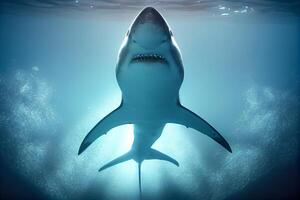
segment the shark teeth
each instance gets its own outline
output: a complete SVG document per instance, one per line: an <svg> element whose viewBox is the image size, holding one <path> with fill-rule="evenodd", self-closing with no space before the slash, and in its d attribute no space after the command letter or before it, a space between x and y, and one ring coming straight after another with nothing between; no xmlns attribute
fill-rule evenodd
<svg viewBox="0 0 300 200"><path fill-rule="evenodd" d="M161 55L157 54L138 54L134 56L133 57L131 61L134 62L156 62L165 63L167 62L165 57Z"/></svg>

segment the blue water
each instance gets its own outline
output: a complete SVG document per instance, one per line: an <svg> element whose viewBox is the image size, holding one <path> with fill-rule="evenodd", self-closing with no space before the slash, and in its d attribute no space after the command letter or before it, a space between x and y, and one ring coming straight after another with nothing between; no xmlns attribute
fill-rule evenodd
<svg viewBox="0 0 300 200"><path fill-rule="evenodd" d="M156 161L144 161L142 174L143 194L146 199L208 199L212 200L227 199L247 199L244 193L249 188L253 188L263 180L276 175L284 170L291 171L290 180L286 186L293 188L288 192L267 192L283 199L296 197L297 178L299 171L293 167L298 164L299 151L300 49L300 19L294 4L270 4L267 11L263 5L213 1L206 9L194 5L195 0L181 4L157 3L157 8L167 20L178 43L182 54L185 71L185 77L180 92L181 102L216 127L229 142L233 150L232 155L207 137L192 130L178 125L168 124L161 137L154 145L155 148L175 158L180 164L179 169L166 162ZM128 6L117 4L116 8L99 7L98 2L84 4L80 9L62 5L50 9L29 5L25 6L4 1L0 18L0 123L1 139L0 156L4 171L1 175L1 192L3 196L12 199L13 187L20 191L20 195L33 195L38 199L138 199L138 183L137 164L132 160L99 173L98 169L104 164L129 150L133 141L132 126L128 125L116 128L93 144L83 155L78 156L77 152L82 139L99 120L119 105L122 97L115 78L115 68L118 51L125 34L133 19L144 5ZM68 1L70 5L81 3Z"/></svg>

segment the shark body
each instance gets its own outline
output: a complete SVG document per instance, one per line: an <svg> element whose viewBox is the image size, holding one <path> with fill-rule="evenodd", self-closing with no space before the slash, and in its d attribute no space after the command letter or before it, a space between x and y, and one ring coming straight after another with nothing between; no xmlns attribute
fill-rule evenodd
<svg viewBox="0 0 300 200"><path fill-rule="evenodd" d="M98 138L106 133L114 127L126 124L134 124L134 141L130 151L108 163L99 169L100 171L125 161L133 159L139 164L139 175L140 195L141 193L141 163L145 160L156 159L168 161L178 166L180 165L176 160L167 155L152 148L153 143L161 136L164 126L168 123L174 123L186 126L194 129L210 137L230 152L231 148L227 142L216 129L199 116L182 105L179 99L179 90L183 81L184 75L183 65L180 52L173 35L167 23L157 10L151 7L147 7L141 11L132 24L127 33L119 52L118 60L116 70L116 77L120 88L122 92L122 101L119 107L102 119L88 134L84 139L79 149L79 155Z"/></svg>

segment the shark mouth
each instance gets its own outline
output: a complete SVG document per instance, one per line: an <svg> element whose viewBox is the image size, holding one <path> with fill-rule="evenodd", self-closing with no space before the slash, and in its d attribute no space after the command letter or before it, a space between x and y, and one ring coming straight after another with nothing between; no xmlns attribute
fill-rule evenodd
<svg viewBox="0 0 300 200"><path fill-rule="evenodd" d="M167 63L167 61L165 57L161 55L157 54L138 54L132 57L131 62L136 63L140 62L155 63L155 62L162 63Z"/></svg>

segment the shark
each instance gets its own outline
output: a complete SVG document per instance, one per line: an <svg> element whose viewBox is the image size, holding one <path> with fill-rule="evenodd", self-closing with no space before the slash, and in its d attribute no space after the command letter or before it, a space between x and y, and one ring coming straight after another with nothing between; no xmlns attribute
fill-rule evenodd
<svg viewBox="0 0 300 200"><path fill-rule="evenodd" d="M195 113L182 105L179 96L179 91L184 78L184 69L181 54L172 32L163 16L154 7L146 7L136 17L127 32L119 51L116 69L116 78L122 93L122 99L120 105L96 124L90 131L83 140L79 148L78 155L85 151L95 140L104 135L110 130L115 127L127 124L132 124L134 128L134 140L131 149L123 155L107 163L98 170L101 171L121 163L132 159L137 162L138 166L139 188L140 200L142 195L141 178L141 166L144 160L151 160L156 159L166 161L178 166L180 165L175 159L153 148L152 145L158 140L162 133L166 124L171 123L182 125L188 128L194 129L201 133L206 135L218 143L228 151L232 152L231 147L221 134L211 125L206 121Z"/></svg>

